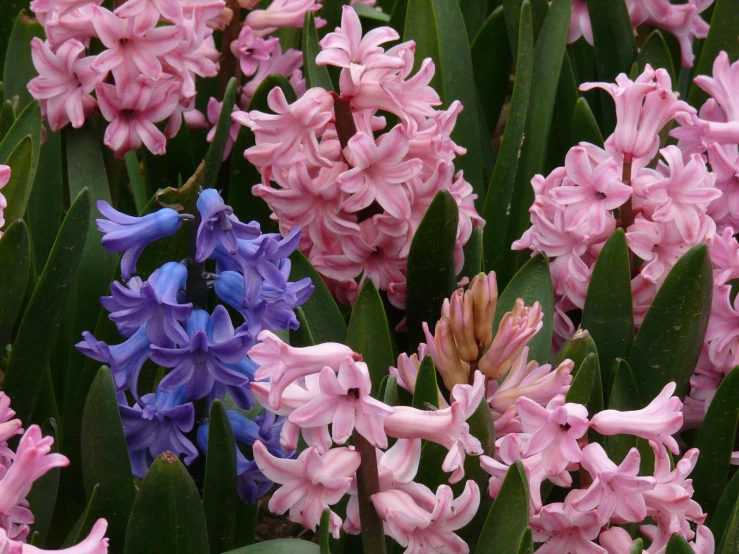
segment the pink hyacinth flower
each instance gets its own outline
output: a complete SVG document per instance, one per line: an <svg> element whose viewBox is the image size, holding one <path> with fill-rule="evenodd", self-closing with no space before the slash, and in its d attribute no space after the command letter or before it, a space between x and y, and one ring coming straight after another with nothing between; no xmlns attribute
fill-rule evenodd
<svg viewBox="0 0 739 554"><path fill-rule="evenodd" d="M183 14L182 7L179 0L127 0L113 11L118 17L125 18L131 18L145 12L148 17L156 17L160 16L171 23L182 24L183 18Z"/></svg>
<svg viewBox="0 0 739 554"><path fill-rule="evenodd" d="M564 397L560 396L555 398L544 408L534 401L525 397L518 398L515 404L524 432L532 434L525 452L527 456L542 453L543 461L546 471L551 474L558 474L566 469L570 463L580 462L582 458L582 452L577 441L587 433L588 425L588 412L586 407L579 404L565 403Z"/></svg>
<svg viewBox="0 0 739 554"><path fill-rule="evenodd" d="M679 100L672 90L672 84L668 72L662 68L655 70L647 63L644 71L635 81L631 81L624 73L617 76L616 83L585 83L580 86L580 90L586 91L601 87L613 97L616 107L617 123L613 138L613 148L622 155L626 163L631 163L636 159L653 157L659 145L659 133L668 122L676 118L688 124L691 113L695 114L696 110L683 101Z"/></svg>
<svg viewBox="0 0 739 554"><path fill-rule="evenodd" d="M266 10L253 10L247 16L245 24L252 28L259 36L264 36L270 34L279 28L302 28L306 11L316 12L322 5L311 0L275 0L271 2Z"/></svg>
<svg viewBox="0 0 739 554"><path fill-rule="evenodd" d="M98 519L90 531L86 538L76 545L70 547L57 550L51 550L41 549L28 544L18 544L19 549L17 554L107 554L109 546L109 539L105 537L108 525L106 519ZM12 545L9 554L15 554ZM2 548L2 541L0 538L0 552Z"/></svg>
<svg viewBox="0 0 739 554"><path fill-rule="evenodd" d="M573 508L583 512L597 510L601 525L605 525L613 517L622 522L640 522L647 517L646 503L641 493L653 489L656 482L653 477L639 477L640 457L637 448L632 448L619 466L612 462L602 447L595 442L584 447L581 466L590 473L594 480L586 493L573 502Z"/></svg>
<svg viewBox="0 0 739 554"><path fill-rule="evenodd" d="M573 0L572 5L572 12L570 20L570 25L567 40L567 44L572 44L582 37L592 46L594 43L592 27L586 0Z"/></svg>
<svg viewBox="0 0 739 554"><path fill-rule="evenodd" d="M365 363L355 361L350 355L341 361L337 374L331 367L325 367L321 370L319 381L321 393L307 404L290 413L289 420L302 428L332 424L332 436L335 443L344 444L351 436L354 429L376 447L385 449L388 445L383 426L383 419L393 413L393 409L370 396L371 384L368 367Z"/></svg>
<svg viewBox="0 0 739 554"><path fill-rule="evenodd" d="M217 126L222 110L222 102L211 96L207 106L207 117L211 127L206 137L207 142L213 142L217 130ZM222 161L225 161L230 155L233 145L237 138L240 127L239 123L233 120L233 115L241 112L238 108L238 106L234 106L232 110L232 122L229 127L228 135Z"/></svg>
<svg viewBox="0 0 739 554"><path fill-rule="evenodd" d="M620 434L628 434L657 442L666 446L675 454L679 454L679 447L673 435L680 430L683 420L681 399L672 396L676 388L675 382L669 382L662 390L658 396L644 408L640 410L621 412L617 410L604 410L594 415L589 425L599 433L608 436Z"/></svg>
<svg viewBox="0 0 739 554"><path fill-rule="evenodd" d="M411 215L411 206L408 192L403 184L418 174L422 169L423 163L420 159L406 159L408 148L408 136L399 124L376 141L370 136L361 132L354 135L349 141L345 151L345 157L353 168L339 176L337 183L342 191L352 194L343 204L344 211L357 212L367 207L375 201L392 216L401 219L409 219Z"/></svg>
<svg viewBox="0 0 739 554"><path fill-rule="evenodd" d="M104 0L32 0L29 6L39 20L40 23L46 27L53 27L58 25L61 17L68 14L81 7L91 4L101 5Z"/></svg>
<svg viewBox="0 0 739 554"><path fill-rule="evenodd" d="M231 43L231 51L239 60L242 73L246 76L252 76L258 69L260 62L268 61L272 52L279 43L279 39L275 37L266 39L255 36L253 29L246 24L241 30L237 40Z"/></svg>
<svg viewBox="0 0 739 554"><path fill-rule="evenodd" d="M128 84L119 96L115 86L101 83L95 88L102 116L110 123L105 132L104 143L119 156L130 150L139 149L143 143L154 155L163 155L166 151L166 136L154 125L172 115L179 101L178 84L169 80L155 84L143 78Z"/></svg>
<svg viewBox="0 0 739 554"><path fill-rule="evenodd" d="M606 550L594 543L600 532L600 526L597 512L593 511L583 513L573 509L569 502L549 504L543 507L541 511L530 519L530 525L533 530L533 541L544 543L536 552L540 554L561 554L566 553L589 554L606 554Z"/></svg>
<svg viewBox="0 0 739 554"><path fill-rule="evenodd" d="M52 131L57 131L70 122L75 129L81 127L94 110L97 104L90 94L104 77L90 67L95 58L84 58L85 46L77 40L70 39L65 42L55 52L37 36L31 40L31 51L33 63L39 75L30 81L27 87L32 96L40 101L42 109Z"/></svg>
<svg viewBox="0 0 739 554"><path fill-rule="evenodd" d="M372 502L379 516L384 520L386 532L402 546L406 548L405 554L426 554L434 552L449 554L468 554L469 546L453 532L468 524L477 512L480 499L479 489L475 481L469 480L460 496L455 499L451 487L442 484L437 490L435 503L432 510L419 506L411 496L399 490L391 490L372 495Z"/></svg>
<svg viewBox="0 0 739 554"><path fill-rule="evenodd" d="M361 458L358 453L348 448L334 448L321 455L315 446L302 451L296 460L273 457L259 440L253 444L253 455L258 467L267 478L282 485L272 496L269 501L269 509L274 513L281 515L288 511L291 520L315 531L320 521L323 511L340 501L351 485L355 473L360 464ZM329 522L329 528L335 538L339 539L342 522L340 517L332 511Z"/></svg>
<svg viewBox="0 0 739 554"><path fill-rule="evenodd" d="M453 484L460 481L464 476L464 460L466 454L475 455L483 454L480 441L470 434L467 420L476 410L483 398L485 376L476 371L473 385L456 385L451 392L452 403L449 408L433 411L426 411L404 406L396 406L393 413L385 418L385 431L387 435L397 438L420 438L440 444L449 450L441 469L446 472L452 472L449 482Z"/></svg>
<svg viewBox="0 0 739 554"><path fill-rule="evenodd" d="M0 164L0 189L4 188L10 180L11 174L11 169L9 166ZM5 220L3 216L3 211L7 206L7 201L4 195L0 192L0 229L5 225ZM2 236L0 233L0 237ZM3 394L3 398L5 397Z"/></svg>
<svg viewBox="0 0 739 554"><path fill-rule="evenodd" d="M132 18L122 18L103 8L94 5L92 9L92 22L101 41L107 49L100 54L92 65L93 69L104 74L112 70L119 91L140 73L149 79L156 80L162 78L163 68L159 57L173 50L182 40L184 30L175 26L156 27L158 17L144 13Z"/></svg>
<svg viewBox="0 0 739 554"><path fill-rule="evenodd" d="M334 343L323 343L312 347L296 348L288 345L271 332L266 330L259 333L258 338L260 342L249 350L248 355L259 367L254 374L257 380L269 379L271 386L269 393L269 403L274 409L279 408L282 394L288 385L309 375L320 373L323 367L327 366L337 371L344 358L351 357L357 360L361 357L345 345Z"/></svg>
<svg viewBox="0 0 739 554"><path fill-rule="evenodd" d="M721 120L713 121L704 119L703 107L701 113L700 126L706 141L725 143L739 143L739 106L736 101L739 79L739 62L731 63L727 52L721 51L715 60L713 65L712 76L702 75L695 77L695 84L709 94L720 108Z"/></svg>

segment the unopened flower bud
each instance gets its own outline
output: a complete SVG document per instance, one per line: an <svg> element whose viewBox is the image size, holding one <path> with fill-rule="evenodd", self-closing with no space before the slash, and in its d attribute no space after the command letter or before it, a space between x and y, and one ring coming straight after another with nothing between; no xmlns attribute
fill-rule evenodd
<svg viewBox="0 0 739 554"><path fill-rule="evenodd" d="M453 293L450 300L449 319L451 327L458 351L461 359L471 364L476 362L479 356L478 348L474 334L474 322L473 299L471 294L466 294L460 289Z"/></svg>
<svg viewBox="0 0 739 554"><path fill-rule="evenodd" d="M472 298L474 329L475 342L480 346L483 351L487 350L493 339L493 323L498 297L497 284L495 272L491 272L488 274L480 273L472 280L469 290Z"/></svg>
<svg viewBox="0 0 739 554"><path fill-rule="evenodd" d="M461 360L454 339L448 318L443 318L437 323L434 335L429 332L428 326L424 321L423 326L430 354L438 371L441 375L447 389L451 390L456 384L469 384L470 365Z"/></svg>

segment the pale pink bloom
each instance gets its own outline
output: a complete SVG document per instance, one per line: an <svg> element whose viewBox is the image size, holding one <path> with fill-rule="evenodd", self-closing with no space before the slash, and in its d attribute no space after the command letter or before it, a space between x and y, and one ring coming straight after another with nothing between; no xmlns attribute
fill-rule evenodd
<svg viewBox="0 0 739 554"><path fill-rule="evenodd" d="M273 482L283 485L271 497L268 504L270 511L279 515L288 511L291 520L315 531L320 521L323 511L341 500L351 485L355 473L361 462L360 454L348 448L334 448L321 455L315 446L302 451L297 459L285 459L272 456L260 441L256 441L253 446L254 459L264 475ZM342 522L340 517L332 511L329 522L330 531L335 538L339 538Z"/></svg>
<svg viewBox="0 0 739 554"><path fill-rule="evenodd" d="M100 5L104 0L32 0L29 6L43 26L53 27L59 25L61 17L81 7L93 4Z"/></svg>
<svg viewBox="0 0 739 554"><path fill-rule="evenodd" d="M625 528L613 526L601 532L599 536L599 542L602 547L605 548L608 554L622 554L630 552L634 540ZM649 550L642 550L643 554L649 554Z"/></svg>
<svg viewBox="0 0 739 554"><path fill-rule="evenodd" d="M621 182L621 167L612 157L600 163L590 158L586 149L582 146L575 146L569 150L564 161L567 174L560 186L554 188L548 193L556 203L565 206L565 216L568 221L566 229L573 232L581 227L586 228L585 234L602 234L606 229L609 212L624 204L631 196L631 188Z"/></svg>
<svg viewBox="0 0 739 554"><path fill-rule="evenodd" d="M32 96L40 102L42 110L52 131L57 131L71 122L73 127L79 128L93 112L97 104L91 93L104 76L91 69L94 58L84 58L85 46L75 39L66 40L54 53L39 37L34 37L31 42L31 52L34 65L39 75L31 80L27 87Z"/></svg>
<svg viewBox="0 0 739 554"><path fill-rule="evenodd" d="M522 397L517 400L515 404L524 432L531 434L525 453L526 456L542 453L544 467L549 474L558 474L567 468L570 463L580 462L583 455L578 442L588 431L588 412L586 407L579 404L567 403L562 395L551 400L545 408L529 398Z"/></svg>
<svg viewBox="0 0 739 554"><path fill-rule="evenodd" d="M720 230L726 227L739 228L739 144L726 144L710 143L708 147L708 160L712 171L715 176L715 187L722 192L722 200L718 202L712 202L708 207L707 213L713 219Z"/></svg>
<svg viewBox="0 0 739 554"><path fill-rule="evenodd" d="M708 346L708 352L711 362L719 368L736 366L739 362L739 303L736 299L732 304L731 297L732 288L729 284L714 288L712 303L711 315L706 333L705 340Z"/></svg>
<svg viewBox="0 0 739 554"><path fill-rule="evenodd" d="M654 70L648 63L644 71L635 81L631 81L625 74L620 74L616 79L616 83L585 83L580 86L580 90L587 91L596 88L603 88L613 97L616 107L617 123L613 138L613 148L623 155L625 162L630 163L637 158L652 158L659 147L659 133L668 122L674 119L689 123L690 115L696 113L695 109L679 99L672 90L672 84L668 72L664 69Z"/></svg>
<svg viewBox="0 0 739 554"><path fill-rule="evenodd" d="M9 458L14 457L14 453L7 447L7 441L11 440L15 435L23 433L22 427L22 423L19 419L15 418L16 412L10 408L11 400L4 392L0 391L0 457ZM8 166L0 166L0 183L2 183L3 168Z"/></svg>
<svg viewBox="0 0 739 554"><path fill-rule="evenodd" d="M676 387L675 382L669 382L662 390L646 407L640 410L621 412L617 410L605 410L593 415L589 425L599 433L608 436L620 434L628 434L657 442L666 446L675 454L679 454L679 448L676 441L672 436L679 431L682 425L683 417L681 412L682 402L678 397L672 396Z"/></svg>
<svg viewBox="0 0 739 554"><path fill-rule="evenodd" d="M573 0L572 7L572 11L569 30L567 40L567 44L572 44L582 37L591 45L594 44L592 28L591 24L586 0Z"/></svg>
<svg viewBox="0 0 739 554"><path fill-rule="evenodd" d="M739 143L739 104L736 100L739 80L739 62L731 64L727 53L722 50L714 61L712 76L703 75L695 77L695 83L712 97L716 105L716 121L704 120L702 108L700 123L704 141L724 143Z"/></svg>
<svg viewBox="0 0 739 554"><path fill-rule="evenodd" d="M281 394L279 407L275 408L269 404L269 395L273 387L271 383L266 381L260 382L251 382L250 386L255 398L262 406L269 406L269 410L279 415L288 415L297 409L308 403L320 394L319 373L313 373L305 377L299 381L294 381L287 386Z"/></svg>
<svg viewBox="0 0 739 554"><path fill-rule="evenodd" d="M0 164L0 189L4 188L10 180L11 174L11 169L9 166ZM4 195L0 192L0 229L5 225L5 220L3 216L3 211L7 206L7 200ZM1 398L6 398L4 394Z"/></svg>
<svg viewBox="0 0 739 554"><path fill-rule="evenodd" d="M58 23L54 25L46 25L45 28L48 42L52 49L58 48L66 41L72 39L77 40L88 46L91 38L97 36L92 20L92 8L97 4L102 2L89 2L76 9L73 10L60 17Z"/></svg>
<svg viewBox="0 0 739 554"><path fill-rule="evenodd" d="M244 24L249 26L255 31L258 36L264 36L273 33L276 29L289 27L296 28L302 28L305 14L308 10L314 12L321 8L321 4L315 3L314 0L275 0L271 2L266 10L254 10L249 13Z"/></svg>
<svg viewBox="0 0 739 554"><path fill-rule="evenodd" d="M256 36L250 26L246 25L242 28L237 40L231 43L231 51L239 60L242 73L246 76L252 76L256 72L260 62L268 61L272 52L279 43L279 39L275 37L265 39Z"/></svg>
<svg viewBox="0 0 739 554"><path fill-rule="evenodd" d="M275 114L269 114L253 110L249 112L240 112L232 116L235 121L252 129L255 135L257 144L245 152L247 159L268 152L274 164L285 165L293 161L302 154L312 165L330 167L331 163L321 155L317 138L324 130L332 118L333 99L325 90L317 87L311 89L302 97L291 104L288 103L281 88L275 86L268 95L268 106Z"/></svg>
<svg viewBox="0 0 739 554"><path fill-rule="evenodd" d="M650 218L656 222L674 222L684 241L688 243L695 243L700 239L701 222L709 203L721 196L721 192L714 187L714 176L709 172L701 155L697 154L691 155L686 165L682 153L677 146L672 145L664 148L659 152L666 162L659 162L657 170L645 169L641 171L652 176L653 180L642 185L643 195L654 208Z"/></svg>
<svg viewBox="0 0 739 554"><path fill-rule="evenodd" d="M115 14L120 17L125 18L135 17L143 12L153 12L153 14L146 14L150 17L153 16L160 16L164 19L172 23L181 24L183 19L183 14L182 7L179 0L127 0L114 10Z"/></svg>
<svg viewBox="0 0 739 554"><path fill-rule="evenodd" d="M606 554L606 550L594 543L600 532L600 526L597 511L577 512L566 499L565 503L554 503L544 506L539 513L530 518L530 525L532 529L534 542L544 543L536 552L540 554L562 554L566 553L577 554Z"/></svg>
<svg viewBox="0 0 739 554"><path fill-rule="evenodd" d="M353 136L345 149L345 157L353 168L339 176L338 183L341 190L353 195L343 203L343 209L349 212L357 212L367 207L376 200L381 207L394 217L407 220L411 214L411 204L407 187L402 185L420 172L422 165L421 160L405 158L408 151L408 137L402 127L398 125L375 141L372 137L360 132Z"/></svg>
<svg viewBox="0 0 739 554"><path fill-rule="evenodd" d="M289 49L283 53L279 43L272 52L269 59L260 63L258 68L251 80L242 87L241 103L243 107L247 107L249 102L253 96L261 82L270 74L277 74L282 75L288 79L295 90L297 96L301 97L305 91L304 81L301 91L295 86L300 83L302 75L299 69L302 65L303 61L303 55L301 51L293 49Z"/></svg>
<svg viewBox="0 0 739 554"><path fill-rule="evenodd" d="M184 17L189 18L194 14L204 19L211 27L216 28L218 21L222 16L226 6L225 0L178 0L181 5Z"/></svg>
<svg viewBox="0 0 739 554"><path fill-rule="evenodd" d="M289 420L302 428L332 424L332 436L335 443L343 444L351 437L354 430L376 447L387 448L387 438L383 429L383 419L393 413L392 408L371 397L371 382L367 365L362 362L356 362L350 355L341 360L337 374L331 367L325 367L320 371L319 382L321 393L307 404L290 413Z"/></svg>
<svg viewBox="0 0 739 554"><path fill-rule="evenodd" d="M466 453L474 456L482 454L482 447L479 440L470 434L467 420L475 411L483 398L484 386L484 376L476 371L473 385L456 385L451 392L451 407L434 411L419 410L411 407L401 406L394 407L394 413L385 418L385 433L396 438L420 438L438 443L449 450L442 465L442 471L453 473L448 482L453 483L459 482L464 476L464 461Z"/></svg>
<svg viewBox="0 0 739 554"><path fill-rule="evenodd" d="M217 129L217 125L222 111L222 103L212 96L208 101L207 112L207 117L211 127L205 139L210 143L214 140ZM238 136L240 125L235 119L233 115L243 114L236 105L232 109L232 121L230 125L226 145L222 159L223 162L229 157L234 143Z"/></svg>
<svg viewBox="0 0 739 554"><path fill-rule="evenodd" d="M96 93L102 115L110 123L106 129L104 137L104 143L119 156L130 150L139 149L143 143L154 155L163 155L166 150L166 138L155 124L169 117L175 109L179 100L177 83L170 81L155 83L140 77L139 81L130 81L119 96L115 86L104 83L97 84Z"/></svg>
<svg viewBox="0 0 739 554"><path fill-rule="evenodd" d="M108 526L106 519L98 519L90 531L87 537L74 546L57 550L51 550L41 549L28 544L19 545L18 554L107 554L109 546L109 539L104 537ZM2 547L2 539L0 539L0 550ZM14 553L11 546L10 554Z"/></svg>
<svg viewBox="0 0 739 554"><path fill-rule="evenodd" d="M361 22L358 15L352 7L345 5L342 12L341 29L337 28L335 32L329 33L320 41L321 51L316 58L317 65L330 65L340 67L349 72L350 81L353 86L350 90L345 90L342 86L342 94L354 94L361 83L362 77L366 70L379 69L396 70L404 66L404 60L386 54L380 45L387 42L399 40L399 34L390 27L379 27L369 31L363 38Z"/></svg>
<svg viewBox="0 0 739 554"><path fill-rule="evenodd" d="M357 360L361 357L345 345L334 343L323 343L319 345L301 348L291 347L271 332L266 330L259 333L257 338L260 342L249 350L248 355L259 367L254 374L257 380L269 379L271 386L269 404L274 408L279 408L282 393L289 384L308 375L320 373L323 367L327 366L336 371L343 360L348 356Z"/></svg>
<svg viewBox="0 0 739 554"><path fill-rule="evenodd" d="M458 384L469 382L470 374L470 363L464 360L459 352L449 317L443 317L437 322L433 336L431 333L426 322L421 323L426 339L429 353L437 370L442 377L445 386L448 390Z"/></svg>
<svg viewBox="0 0 739 554"><path fill-rule="evenodd" d="M507 312L501 320L496 334L490 347L483 355L479 361L478 367L488 378L496 379L506 374L514 361L521 353L528 343L539 331L543 324L543 315L541 306L537 301L530 307L526 307L522 299L517 299L511 312Z"/></svg>
<svg viewBox="0 0 739 554"><path fill-rule="evenodd" d="M468 554L469 546L453 532L468 524L476 514L480 499L479 488L474 481L468 480L461 495L457 499L448 485L440 485L436 493L436 501L432 508L419 506L411 496L399 490L392 490L374 494L371 498L378 515L384 520L386 533L406 549L405 554L427 554L435 552L447 554Z"/></svg>
<svg viewBox="0 0 739 554"><path fill-rule="evenodd" d="M150 79L156 80L162 77L163 68L159 57L173 50L182 40L184 30L174 26L157 27L158 16L151 17L150 13L144 12L133 18L121 18L102 7L92 6L92 20L100 40L107 49L97 56L91 68L104 74L112 70L119 92L136 78L139 72Z"/></svg>
<svg viewBox="0 0 739 554"><path fill-rule="evenodd" d="M593 478L593 482L586 492L571 504L579 511L588 511L597 510L601 525L606 525L608 521L629 522L640 522L647 517L646 505L641 492L655 488L655 479L651 477L639 477L640 455L636 448L631 449L620 465L616 466L598 443L591 443L584 447L581 465Z"/></svg>
<svg viewBox="0 0 739 554"><path fill-rule="evenodd" d="M719 234L715 235L714 239L709 246L709 250L714 268L714 285L719 286L726 284L733 279L739 278L739 243L735 237L734 228L726 227L719 236Z"/></svg>

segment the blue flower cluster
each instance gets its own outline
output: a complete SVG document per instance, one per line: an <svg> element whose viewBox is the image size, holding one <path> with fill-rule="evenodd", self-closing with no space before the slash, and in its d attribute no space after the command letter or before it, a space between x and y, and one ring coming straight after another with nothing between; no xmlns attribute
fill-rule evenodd
<svg viewBox="0 0 739 554"><path fill-rule="evenodd" d="M165 263L144 280L134 275L138 258L149 243L175 234L183 220L192 220L196 217L166 208L140 218L119 213L106 202L98 202L98 209L107 219L97 219L98 229L104 233L102 245L111 252L122 252L121 271L123 283L113 282L109 295L100 300L125 341L112 346L97 340L87 331L76 347L85 355L110 366L118 394L121 416L134 474L142 478L158 453L171 450L189 464L199 456L192 439L206 452L208 428L207 422L196 429L196 402L208 409L214 400L227 398L245 411L255 404L249 386L257 366L247 355L262 330L275 331L297 329L298 321L293 310L304 303L314 290L309 278L289 283L291 265L288 256L298 247L300 232L295 229L286 236L262 233L257 222L241 223L215 189L202 190L196 204L200 220L195 239L194 260ZM266 412L253 421L231 409L228 414L238 444L251 446L257 439L262 440L274 455L292 457L294 452L283 452L278 443L283 419ZM213 289L220 303L211 312L187 300L188 263L212 264L214 272L195 276ZM238 459L239 491L244 501L253 502L272 485L239 449ZM148 359L166 372L153 390L141 390L140 375ZM241 319L235 327L226 305Z"/></svg>

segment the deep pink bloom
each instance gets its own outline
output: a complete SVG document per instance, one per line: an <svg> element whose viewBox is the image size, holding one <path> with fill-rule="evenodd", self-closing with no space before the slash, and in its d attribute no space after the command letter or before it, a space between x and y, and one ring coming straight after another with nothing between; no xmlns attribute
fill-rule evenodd
<svg viewBox="0 0 739 554"><path fill-rule="evenodd" d="M291 347L270 331L262 331L258 336L259 343L249 350L248 355L254 362L260 366L255 373L256 380L269 379L271 386L269 404L274 408L279 408L282 392L293 382L312 374L320 373L323 367L327 366L337 371L344 358L349 357L360 360L360 356L344 345L336 343L324 343L314 346L302 348Z"/></svg>
<svg viewBox="0 0 739 554"><path fill-rule="evenodd" d="M477 512L480 499L479 487L470 479L457 499L448 485L440 485L436 493L435 503L433 507L421 506L408 494L399 490L393 490L377 493L372 496L372 502L379 516L384 520L386 533L404 547L406 554L428 554L434 552L449 554L468 554L469 546L453 532L468 524Z"/></svg>
<svg viewBox="0 0 739 554"><path fill-rule="evenodd" d="M276 514L283 514L289 510L290 519L315 531L324 510L339 502L352 484L353 477L361 461L360 454L348 448L334 448L321 455L315 446L302 451L296 460L273 457L259 440L253 444L253 456L260 470L268 479L282 485L272 496L269 501L269 509ZM330 518L330 530L335 538L339 538L342 522L339 516L332 511Z"/></svg>
<svg viewBox="0 0 739 554"><path fill-rule="evenodd" d="M657 151L659 144L659 132L670 121L674 119L689 122L689 115L696 113L695 109L679 99L672 90L671 78L665 69L654 70L648 63L644 71L635 81L631 81L625 74L620 74L616 79L616 83L586 83L580 86L581 90L586 91L596 88L602 88L612 96L616 105L617 124L613 137L613 148L624 156L624 161L630 163L635 159L642 158L651 159Z"/></svg>
<svg viewBox="0 0 739 554"><path fill-rule="evenodd" d="M279 28L284 28L288 27L297 28L302 28L305 14L308 11L316 12L322 6L312 0L273 0L265 10L254 10L249 13L244 23L256 31L258 36L264 36L270 34Z"/></svg>
<svg viewBox="0 0 739 554"><path fill-rule="evenodd" d="M731 64L727 52L721 51L715 60L713 66L712 76L703 75L695 77L695 83L710 95L717 106L717 114L721 119L717 121L703 119L703 108L701 112L701 118L699 122L705 140L710 142L715 141L721 143L739 143L739 104L736 100L736 96L739 89L739 61Z"/></svg>
<svg viewBox="0 0 739 554"><path fill-rule="evenodd" d="M388 444L383 427L383 419L393 413L393 409L370 396L371 384L368 367L365 363L355 361L350 355L341 360L337 374L331 367L324 367L320 373L319 382L321 393L308 403L290 414L289 420L300 427L314 427L332 424L332 436L335 443L344 444L351 436L354 429L376 447L387 448Z"/></svg>
<svg viewBox="0 0 739 554"><path fill-rule="evenodd" d="M85 46L75 39L66 40L55 52L37 36L31 40L31 52L34 65L39 74L28 83L28 90L35 99L39 100L44 114L52 131L57 131L71 121L73 127L78 128L84 124L85 119L91 115L97 105L91 93L104 76L93 70L91 66L95 58L84 58Z"/></svg>
<svg viewBox="0 0 739 554"><path fill-rule="evenodd" d="M275 37L266 39L255 36L253 29L249 25L244 25L241 30L237 40L232 43L230 47L232 52L239 60L242 73L246 76L252 76L256 72L260 62L268 61L272 52L279 43L279 39Z"/></svg>
<svg viewBox="0 0 739 554"><path fill-rule="evenodd" d="M534 541L544 543L536 552L540 554L562 554L566 553L587 554L606 554L606 550L594 543L600 532L600 526L597 511L581 512L574 509L566 499L565 503L554 503L544 506L539 513L530 518L530 525L532 529Z"/></svg>
<svg viewBox="0 0 739 554"><path fill-rule="evenodd" d="M675 454L679 454L679 448L676 441L672 436L680 430L683 420L681 411L682 403L678 397L672 396L676 387L676 383L671 382L664 387L658 396L653 399L646 407L640 410L622 412L615 410L604 410L594 415L589 425L598 432L607 436L619 434L628 434L657 442L666 446Z"/></svg>
<svg viewBox="0 0 739 554"><path fill-rule="evenodd" d="M130 150L139 149L143 143L154 155L163 155L166 150L166 138L155 124L169 117L175 109L179 100L177 83L170 81L155 83L140 77L139 81L130 81L119 96L116 86L103 83L98 84L96 90L98 101L102 115L110 123L105 132L104 142L119 156Z"/></svg>
<svg viewBox="0 0 739 554"><path fill-rule="evenodd" d="M567 43L570 44L575 42L582 37L591 45L594 43L592 29L586 0L573 0L572 7L572 11L569 30L567 39Z"/></svg>

